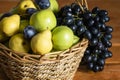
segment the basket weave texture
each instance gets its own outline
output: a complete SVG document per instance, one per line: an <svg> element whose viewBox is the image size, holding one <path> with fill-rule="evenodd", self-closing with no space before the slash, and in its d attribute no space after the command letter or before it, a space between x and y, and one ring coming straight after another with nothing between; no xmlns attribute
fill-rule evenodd
<svg viewBox="0 0 120 80"><path fill-rule="evenodd" d="M88 45L88 41L84 39L83 40L72 47L71 48L64 51L62 51L52 52L43 56L39 55L28 54L24 53L15 52L10 49L6 47L2 44L0 44L0 65L10 80L72 80L77 69L86 49Z"/></svg>

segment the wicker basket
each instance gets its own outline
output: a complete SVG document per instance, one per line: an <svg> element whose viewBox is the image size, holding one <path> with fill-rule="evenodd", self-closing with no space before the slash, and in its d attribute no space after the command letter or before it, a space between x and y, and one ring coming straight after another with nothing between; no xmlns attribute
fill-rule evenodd
<svg viewBox="0 0 120 80"><path fill-rule="evenodd" d="M23 53L15 52L9 49L2 44L0 44L0 64L3 70L6 74L11 80L72 80L77 69L82 58L84 54L84 52L88 45L88 41L84 39L83 40L71 48L67 50L63 51L52 52L43 56L39 55L35 55Z"/></svg>

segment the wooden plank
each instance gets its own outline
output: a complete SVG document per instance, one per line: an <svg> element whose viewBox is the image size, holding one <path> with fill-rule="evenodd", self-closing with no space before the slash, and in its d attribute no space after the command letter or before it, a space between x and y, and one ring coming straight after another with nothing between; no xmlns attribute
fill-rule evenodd
<svg viewBox="0 0 120 80"><path fill-rule="evenodd" d="M78 70L80 71L77 71L75 75L74 80L120 80L120 74L119 76L120 72L120 65L106 65L104 70L101 72L93 73L95 72L89 71L83 66L80 66L82 67Z"/></svg>

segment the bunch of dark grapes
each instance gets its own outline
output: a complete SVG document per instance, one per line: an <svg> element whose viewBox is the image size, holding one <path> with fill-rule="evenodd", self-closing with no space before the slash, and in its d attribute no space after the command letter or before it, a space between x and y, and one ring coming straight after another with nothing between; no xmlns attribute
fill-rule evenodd
<svg viewBox="0 0 120 80"><path fill-rule="evenodd" d="M85 38L89 40L89 44L86 50L83 58L81 63L87 66L87 68L95 72L104 70L105 60L108 58L112 57L112 55L111 51L107 50L112 46L112 43L110 41L112 37L112 33L113 29L111 26L106 25L106 21L107 23L110 19L109 15L108 17L108 12L106 10L102 10L97 7L94 7L91 11L86 9L87 8L83 8L84 10L83 12L81 8L78 3L72 3L71 5L67 5L61 8L57 15L56 14L57 20L57 25L66 25L71 28L75 35L76 35L81 38Z"/></svg>

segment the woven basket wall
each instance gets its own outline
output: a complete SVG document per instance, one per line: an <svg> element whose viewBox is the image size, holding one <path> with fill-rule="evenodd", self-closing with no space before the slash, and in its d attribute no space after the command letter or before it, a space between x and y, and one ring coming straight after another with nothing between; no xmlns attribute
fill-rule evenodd
<svg viewBox="0 0 120 80"><path fill-rule="evenodd" d="M73 78L81 60L84 54L84 52L88 45L88 41L84 39L83 40L71 48L67 50L63 51L52 52L43 56L39 55L35 55L23 53L15 52L9 49L2 44L0 44L0 65L8 77L9 78L12 80L73 80Z"/></svg>

